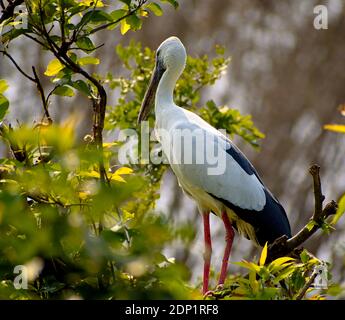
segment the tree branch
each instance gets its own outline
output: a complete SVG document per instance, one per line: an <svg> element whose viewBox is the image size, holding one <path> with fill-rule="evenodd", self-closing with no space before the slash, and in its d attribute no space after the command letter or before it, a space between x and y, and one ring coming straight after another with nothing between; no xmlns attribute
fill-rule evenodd
<svg viewBox="0 0 345 320"><path fill-rule="evenodd" d="M304 296L309 287L311 286L318 274L316 271L314 271L307 282L305 284L298 295L296 296L296 300L301 300Z"/></svg>
<svg viewBox="0 0 345 320"><path fill-rule="evenodd" d="M1 23L6 20L13 17L15 8L25 2L23 1L25 0L15 0L13 1L8 1L8 4L6 8L4 5L2 0L1 3L1 7L3 8L1 17L0 18L0 23Z"/></svg>
<svg viewBox="0 0 345 320"><path fill-rule="evenodd" d="M330 215L334 215L337 210L337 203L333 200L327 204L323 209L322 204L325 197L322 195L321 182L319 174L320 166L314 165L310 167L309 171L313 178L314 198L315 206L313 215L308 224L303 227L299 232L289 239L285 236L281 237L277 239L269 246L268 251L268 257L267 262L271 261L279 257L293 254L294 250L298 254L297 248L301 245L312 236L315 232L321 228L323 223Z"/></svg>
<svg viewBox="0 0 345 320"><path fill-rule="evenodd" d="M142 0L135 8L131 10L125 15L121 17L114 21L109 22L94 29L87 33L87 36L107 28L116 24L130 16L140 9L147 1L148 0Z"/></svg>
<svg viewBox="0 0 345 320"><path fill-rule="evenodd" d="M11 60L11 61L20 73L25 77L31 81L35 82L35 79L27 74L27 73L24 72L14 59L10 54L3 50L0 50L1 54L2 53Z"/></svg>
<svg viewBox="0 0 345 320"><path fill-rule="evenodd" d="M35 82L38 90L40 94L44 111L44 113L47 119L50 124L52 123L52 119L50 116L48 109L48 99L46 99L43 87L37 74L36 70L34 66L32 66L33 73L35 78Z"/></svg>

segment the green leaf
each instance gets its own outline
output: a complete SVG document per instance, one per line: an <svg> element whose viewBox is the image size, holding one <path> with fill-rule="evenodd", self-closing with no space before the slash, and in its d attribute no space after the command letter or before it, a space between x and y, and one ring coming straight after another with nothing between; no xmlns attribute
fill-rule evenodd
<svg viewBox="0 0 345 320"><path fill-rule="evenodd" d="M6 80L2 79L0 81L0 94L6 91L8 88L9 87Z"/></svg>
<svg viewBox="0 0 345 320"><path fill-rule="evenodd" d="M307 263L309 260L309 255L305 249L303 249L302 254L301 252L300 256L302 263Z"/></svg>
<svg viewBox="0 0 345 320"><path fill-rule="evenodd" d="M126 18L127 23L130 25L130 29L134 30L135 31L141 29L142 22L139 17L135 14L133 14Z"/></svg>
<svg viewBox="0 0 345 320"><path fill-rule="evenodd" d="M338 208L336 213L332 220L331 224L336 224L338 221L342 216L345 212L345 195L344 193L338 202Z"/></svg>
<svg viewBox="0 0 345 320"><path fill-rule="evenodd" d="M104 22L108 22L112 21L112 17L109 14L104 11L100 10L93 10L86 13L78 24L77 27L84 25L85 25L88 23L92 23L96 24Z"/></svg>
<svg viewBox="0 0 345 320"><path fill-rule="evenodd" d="M71 97L74 96L74 91L68 86L60 86L56 88L53 93L56 95L65 96Z"/></svg>
<svg viewBox="0 0 345 320"><path fill-rule="evenodd" d="M163 12L162 8L157 3L153 2L151 3L149 3L146 7L146 8L151 10L156 16L162 16Z"/></svg>
<svg viewBox="0 0 345 320"><path fill-rule="evenodd" d="M283 269L285 270L277 276L274 280L274 283L278 283L280 281L290 276L295 270L295 268L293 267L288 267L287 269Z"/></svg>
<svg viewBox="0 0 345 320"><path fill-rule="evenodd" d="M78 80L74 82L73 81L72 85L74 88L83 93L87 95L88 96L90 95L90 91L88 85L84 82L86 81L81 80Z"/></svg>
<svg viewBox="0 0 345 320"><path fill-rule="evenodd" d="M57 74L63 69L64 69L64 65L57 59L54 59L50 61L45 72L43 73L47 76L53 76Z"/></svg>
<svg viewBox="0 0 345 320"><path fill-rule="evenodd" d="M179 3L175 0L159 0L164 3L168 3L171 4L176 10L179 6Z"/></svg>
<svg viewBox="0 0 345 320"><path fill-rule="evenodd" d="M125 15L126 15L128 11L123 9L118 9L120 10L115 10L110 13L111 19L112 17L113 21L115 21L121 18Z"/></svg>
<svg viewBox="0 0 345 320"><path fill-rule="evenodd" d="M83 38L79 38L76 42L76 46L77 44L78 48L82 49L84 52L89 53L94 50L95 50L95 47L90 38L86 37L81 37Z"/></svg>
<svg viewBox="0 0 345 320"><path fill-rule="evenodd" d="M90 64L98 65L100 62L101 61L97 58L88 56L87 57L83 57L78 59L78 63L81 67L82 66Z"/></svg>
<svg viewBox="0 0 345 320"><path fill-rule="evenodd" d="M260 272L261 267L252 262L249 262L244 260L240 262L236 262L232 263L235 264L245 268L253 271L257 273Z"/></svg>
<svg viewBox="0 0 345 320"><path fill-rule="evenodd" d="M6 114L9 107L9 102L8 100L4 95L0 94L0 121L2 121Z"/></svg>
<svg viewBox="0 0 345 320"><path fill-rule="evenodd" d="M23 34L27 33L29 31L26 29L18 29L14 28L9 31L5 33L0 36L0 42L4 44L9 42L13 40Z"/></svg>
<svg viewBox="0 0 345 320"><path fill-rule="evenodd" d="M261 254L259 263L261 267L262 266L265 264L265 263L267 256L268 243L266 242Z"/></svg>
<svg viewBox="0 0 345 320"><path fill-rule="evenodd" d="M317 223L313 220L310 220L306 226L306 227L308 230L309 231L313 229L313 228L316 224Z"/></svg>

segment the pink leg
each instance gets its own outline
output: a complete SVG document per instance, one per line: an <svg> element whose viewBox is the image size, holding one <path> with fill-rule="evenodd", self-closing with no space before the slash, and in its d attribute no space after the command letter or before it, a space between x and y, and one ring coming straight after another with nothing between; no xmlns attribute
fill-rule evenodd
<svg viewBox="0 0 345 320"><path fill-rule="evenodd" d="M203 284L203 294L204 294L209 291L208 290L209 281L210 267L210 263L212 251L212 247L210 230L210 226L209 217L210 214L211 213L207 212L203 214L204 234L205 249L204 256L204 263Z"/></svg>
<svg viewBox="0 0 345 320"><path fill-rule="evenodd" d="M234 231L232 227L231 223L226 212L224 212L226 211L222 212L222 218L224 225L226 229L226 245L222 262L221 271L218 283L218 285L220 285L224 284L227 275L228 263L229 258L231 251L234 235Z"/></svg>

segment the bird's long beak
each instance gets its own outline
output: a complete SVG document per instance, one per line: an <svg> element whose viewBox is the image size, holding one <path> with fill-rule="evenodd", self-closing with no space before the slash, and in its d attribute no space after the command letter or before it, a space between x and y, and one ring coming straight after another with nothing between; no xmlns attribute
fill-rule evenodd
<svg viewBox="0 0 345 320"><path fill-rule="evenodd" d="M154 105L156 92L161 78L165 71L165 69L163 64L158 58L156 64L156 65L148 88L144 97L138 117L138 124L148 118L150 112Z"/></svg>

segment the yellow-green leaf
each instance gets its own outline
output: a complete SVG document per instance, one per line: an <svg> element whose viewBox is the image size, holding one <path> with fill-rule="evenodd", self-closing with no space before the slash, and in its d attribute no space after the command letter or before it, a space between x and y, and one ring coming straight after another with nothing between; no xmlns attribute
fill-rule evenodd
<svg viewBox="0 0 345 320"><path fill-rule="evenodd" d="M79 176L88 177L100 178L100 176L99 172L98 172L94 170L89 172L83 171L78 174Z"/></svg>
<svg viewBox="0 0 345 320"><path fill-rule="evenodd" d="M235 262L232 264L235 264L245 268L256 272L257 274L260 270L260 266L259 266L254 263L243 260L244 261L239 262Z"/></svg>
<svg viewBox="0 0 345 320"><path fill-rule="evenodd" d="M0 94L6 91L8 88L9 87L6 80L2 79L0 81Z"/></svg>
<svg viewBox="0 0 345 320"><path fill-rule="evenodd" d="M259 262L260 266L263 266L265 264L267 256L268 243L266 242L264 247L261 253L260 259Z"/></svg>
<svg viewBox="0 0 345 320"><path fill-rule="evenodd" d="M128 31L129 29L130 31L130 24L128 24L126 20L128 19L123 19L122 21L121 19L121 24L120 31L122 35L126 34Z"/></svg>
<svg viewBox="0 0 345 320"><path fill-rule="evenodd" d="M104 7L104 5L102 1L100 0L79 0L81 6L82 5L89 6Z"/></svg>
<svg viewBox="0 0 345 320"><path fill-rule="evenodd" d="M288 257L280 257L282 258L278 258L274 260L271 264L275 266L279 266L286 263L287 262L289 262L295 260L294 258Z"/></svg>
<svg viewBox="0 0 345 320"><path fill-rule="evenodd" d="M129 211L125 210L121 211L123 212L123 218L124 222L126 222L134 218L135 214L134 216L134 213L130 213Z"/></svg>
<svg viewBox="0 0 345 320"><path fill-rule="evenodd" d="M50 61L45 72L43 73L47 76L53 76L60 72L64 67L64 66L58 59L54 59Z"/></svg>
<svg viewBox="0 0 345 320"><path fill-rule="evenodd" d="M153 2L151 3L150 3L145 7L151 10L156 16L162 16L163 12L162 8L157 3Z"/></svg>
<svg viewBox="0 0 345 320"><path fill-rule="evenodd" d="M288 277L295 271L295 267L289 267L285 269L284 270L284 271L277 276L274 280L274 283L277 283L282 280Z"/></svg>
<svg viewBox="0 0 345 320"><path fill-rule="evenodd" d="M85 65L92 64L96 65L100 63L100 60L99 59L94 57L93 57L88 56L84 57L78 59L78 64L81 66Z"/></svg>
<svg viewBox="0 0 345 320"><path fill-rule="evenodd" d="M345 125L331 124L329 124L324 126L324 129L332 131L341 133L345 133Z"/></svg>
<svg viewBox="0 0 345 320"><path fill-rule="evenodd" d="M103 148L110 148L118 144L115 142L105 142L107 143L103 143Z"/></svg>
<svg viewBox="0 0 345 320"><path fill-rule="evenodd" d="M114 174L112 174L110 179L114 181L116 181L126 183L126 182L120 175Z"/></svg>
<svg viewBox="0 0 345 320"><path fill-rule="evenodd" d="M132 174L133 172L134 171L130 168L126 167L122 167L118 169L117 169L115 173L113 174L119 175L128 174Z"/></svg>
<svg viewBox="0 0 345 320"><path fill-rule="evenodd" d="M336 213L332 220L331 224L336 224L337 222L345 212L345 193L340 199L338 202L338 208Z"/></svg>

